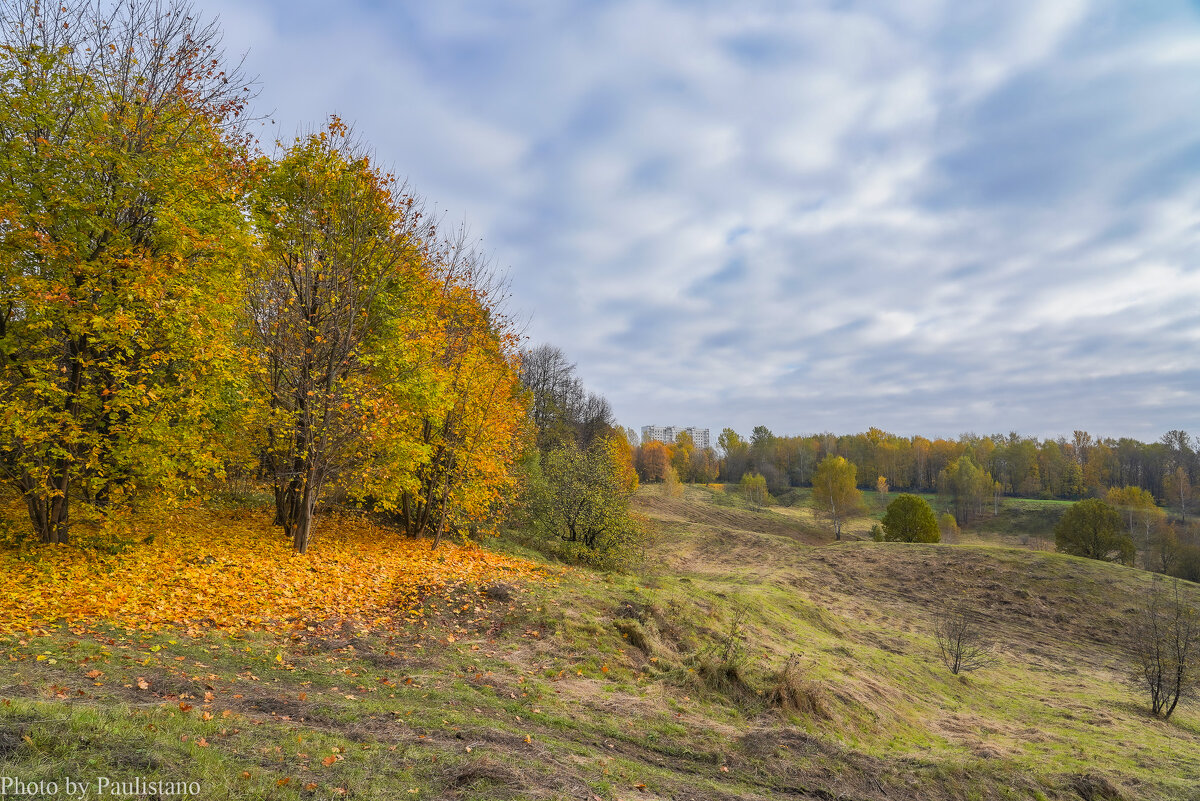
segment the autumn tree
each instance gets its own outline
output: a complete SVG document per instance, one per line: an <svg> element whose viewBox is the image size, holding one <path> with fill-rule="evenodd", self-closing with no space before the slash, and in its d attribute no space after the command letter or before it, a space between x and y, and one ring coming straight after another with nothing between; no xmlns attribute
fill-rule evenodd
<svg viewBox="0 0 1200 801"><path fill-rule="evenodd" d="M684 485L680 478L678 473L674 466L668 466L662 483L662 493L664 497L677 498L683 497L684 491Z"/></svg>
<svg viewBox="0 0 1200 801"><path fill-rule="evenodd" d="M637 450L637 470L642 481L650 483L656 483L664 481L668 471L671 467L671 456L670 451L664 443L653 441L643 443Z"/></svg>
<svg viewBox="0 0 1200 801"><path fill-rule="evenodd" d="M776 453L777 439L767 426L759 425L752 429L749 446L750 468L763 475L769 470L776 470L774 460Z"/></svg>
<svg viewBox="0 0 1200 801"><path fill-rule="evenodd" d="M427 389L417 374L422 353L413 351L406 334L423 326L413 294L422 284L423 246L428 239L416 201L390 176L377 168L336 117L323 130L297 139L280 160L270 164L253 205L262 249L248 288L253 330L261 360L256 376L270 409L265 457L274 482L277 520L300 553L307 549L316 505L328 484L362 464L367 444L376 432L397 432L404 412ZM397 461L418 458L416 443L393 445L390 456Z"/></svg>
<svg viewBox="0 0 1200 801"><path fill-rule="evenodd" d="M1163 495L1168 505L1179 507L1181 513L1186 516L1192 495L1191 477L1196 461L1196 453L1191 446L1197 441L1184 430L1177 429L1169 431L1161 437L1160 442L1167 450L1167 458L1163 466Z"/></svg>
<svg viewBox="0 0 1200 801"><path fill-rule="evenodd" d="M764 477L755 473L745 473L739 483L739 490L751 505L756 508L761 508L766 505L769 495L766 481Z"/></svg>
<svg viewBox="0 0 1200 801"><path fill-rule="evenodd" d="M1175 525L1163 519L1156 524L1149 544L1145 560L1145 568L1161 573L1171 575L1175 573L1175 569L1185 557L1189 549L1181 543Z"/></svg>
<svg viewBox="0 0 1200 801"><path fill-rule="evenodd" d="M900 494L890 502L882 519L882 525L885 541L935 543L941 541L937 518L929 503L919 496L910 494Z"/></svg>
<svg viewBox="0 0 1200 801"><path fill-rule="evenodd" d="M42 542L66 542L71 498L81 493L105 505L143 484L158 486L178 475L195 475L217 467L210 434L231 352L238 259L245 242L245 220L239 205L246 173L238 125L250 90L244 77L222 58L219 30L182 3L106 3L11 0L0 8L0 270L0 470L19 490Z"/></svg>
<svg viewBox="0 0 1200 801"><path fill-rule="evenodd" d="M843 525L847 518L861 507L861 494L856 485L856 467L842 456L828 455L818 466L813 478L813 504L829 521L834 531L836 541L841 539Z"/></svg>
<svg viewBox="0 0 1200 801"><path fill-rule="evenodd" d="M481 257L468 247L464 231L437 249L427 249L425 260L428 280L420 283L419 295L411 299L421 310L422 327L412 330L408 342L415 343L422 394L412 413L396 425L418 443L417 456L406 463L415 484L395 480L395 459L372 460L372 464L390 466L370 486L369 496L376 506L390 511L410 536L432 535L435 548L448 528L472 531L489 524L513 487L512 468L519 455L523 422L527 412L525 395L520 386L517 334L503 310L506 293L504 284ZM403 356L384 372L391 377L411 370ZM393 344L382 359L394 360L399 348ZM629 452L628 442L621 436L612 441ZM390 438L402 444L406 439L392 431ZM387 435L372 437L372 445L388 439Z"/></svg>
<svg viewBox="0 0 1200 801"><path fill-rule="evenodd" d="M957 521L952 513L947 512L942 514L938 517L938 525L940 537L940 541L945 541L954 542L960 531Z"/></svg>
<svg viewBox="0 0 1200 801"><path fill-rule="evenodd" d="M1122 532L1122 521L1118 512L1101 499L1086 499L1072 505L1055 527L1056 549L1061 552L1094 559L1118 562L1129 565L1133 563L1135 552L1132 540Z"/></svg>
<svg viewBox="0 0 1200 801"><path fill-rule="evenodd" d="M711 448L695 448L690 459L689 472L692 481L698 483L711 483L717 480L719 472L719 465Z"/></svg>
<svg viewBox="0 0 1200 801"><path fill-rule="evenodd" d="M731 428L724 428L718 438L717 443L722 452L721 475L722 480L728 483L735 483L739 481L750 465L750 445Z"/></svg>
<svg viewBox="0 0 1200 801"><path fill-rule="evenodd" d="M685 431L678 434L671 452L671 463L679 479L686 482L694 482L691 468L693 456L697 449L691 436Z"/></svg>
<svg viewBox="0 0 1200 801"><path fill-rule="evenodd" d="M1182 514L1186 514L1191 503L1192 487L1186 468L1179 466L1164 479L1165 500L1168 504L1178 508Z"/></svg>

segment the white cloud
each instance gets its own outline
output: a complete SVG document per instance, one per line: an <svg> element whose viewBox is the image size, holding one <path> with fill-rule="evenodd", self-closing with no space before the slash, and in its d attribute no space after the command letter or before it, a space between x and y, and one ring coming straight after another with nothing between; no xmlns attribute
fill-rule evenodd
<svg viewBox="0 0 1200 801"><path fill-rule="evenodd" d="M349 4L336 17L323 8L220 0L231 50L251 45L250 69L264 76L263 102L275 109L285 135L336 109L453 219L464 217L512 272L517 305L533 316L530 334L566 348L589 383L609 396L626 424L681 420L747 429L761 422L781 431L882 427L936 433L1014 428L1042 435L1089 425L1108 432L1140 434L1200 424L1196 306L1200 147L1200 24L1184 6L1144 20L1128 8L1082 2L913 3L867 10L840 3L700 5L644 0L599 5L435 3L389 10Z"/></svg>

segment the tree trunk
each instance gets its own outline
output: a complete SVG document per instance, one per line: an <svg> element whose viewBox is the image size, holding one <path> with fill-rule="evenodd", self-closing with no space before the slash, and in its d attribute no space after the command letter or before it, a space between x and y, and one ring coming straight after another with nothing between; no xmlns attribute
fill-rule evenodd
<svg viewBox="0 0 1200 801"><path fill-rule="evenodd" d="M276 482L273 488L275 503L275 517L273 525L278 526L286 526L287 522L287 489Z"/></svg>
<svg viewBox="0 0 1200 801"><path fill-rule="evenodd" d="M297 511L293 542L295 551L301 554L306 553L310 539L311 526L314 515L314 500L310 486L307 481L300 497Z"/></svg>
<svg viewBox="0 0 1200 801"><path fill-rule="evenodd" d="M66 544L69 539L69 496L70 482L65 465L60 462L55 466L55 475L46 482L38 481L27 475L22 479L21 484L32 525L42 544Z"/></svg>

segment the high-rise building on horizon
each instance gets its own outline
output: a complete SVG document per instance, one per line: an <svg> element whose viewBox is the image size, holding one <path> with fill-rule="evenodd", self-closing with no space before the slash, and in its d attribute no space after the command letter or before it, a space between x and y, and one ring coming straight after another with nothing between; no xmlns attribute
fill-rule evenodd
<svg viewBox="0 0 1200 801"><path fill-rule="evenodd" d="M643 443L650 441L657 441L669 444L674 444L679 434L686 433L691 437L694 444L697 448L706 449L710 447L710 433L708 428L646 425L642 427L641 434Z"/></svg>

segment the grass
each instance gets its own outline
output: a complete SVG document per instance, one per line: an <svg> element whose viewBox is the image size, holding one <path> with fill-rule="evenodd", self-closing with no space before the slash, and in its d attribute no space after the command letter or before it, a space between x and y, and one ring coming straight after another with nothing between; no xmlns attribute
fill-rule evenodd
<svg viewBox="0 0 1200 801"><path fill-rule="evenodd" d="M845 543L825 547L826 534L799 514L713 503L713 491L689 487L682 499L663 499L648 491L637 502L660 531L642 570L616 576L571 570L555 582L523 582L499 591L468 583L423 600L417 624L399 618L375 625L340 617L279 630L133 631L109 624L9 634L0 639L7 662L0 679L0 773L27 781L72 778L199 782L203 799L412 798L678 798L1195 799L1200 771L1200 709L1182 706L1169 723L1151 719L1125 684L1119 631L1150 580L1145 573L1049 553L996 547ZM961 678L949 675L936 656L930 624L939 604L951 596L967 599L982 612L1001 657L996 667ZM781 708L771 700L785 680L804 702Z"/></svg>
<svg viewBox="0 0 1200 801"><path fill-rule="evenodd" d="M984 545L990 544L1046 550L1053 548L1053 529L1058 520L1074 502L1069 500L1018 498L1005 497L1000 500L998 513L989 507L984 515L963 528L958 536L958 543ZM753 508L733 485L697 485L688 488L688 497L696 501L705 500L719 507L744 510L781 517L818 533L830 526L811 506L811 488L791 488L785 495L790 504L775 503L763 509ZM871 527L880 521L888 505L899 492L882 494L872 490L861 490L861 510L846 521L843 528L843 536L848 539L869 539ZM934 493L913 493L926 500L938 515L953 510L948 501ZM643 491L651 495L657 488L649 487Z"/></svg>

